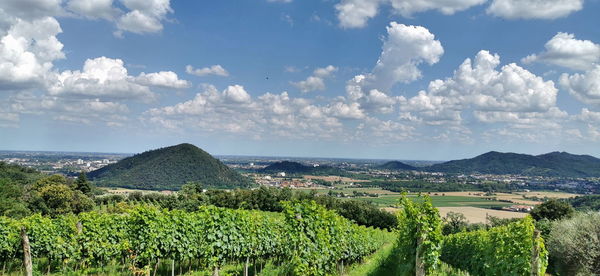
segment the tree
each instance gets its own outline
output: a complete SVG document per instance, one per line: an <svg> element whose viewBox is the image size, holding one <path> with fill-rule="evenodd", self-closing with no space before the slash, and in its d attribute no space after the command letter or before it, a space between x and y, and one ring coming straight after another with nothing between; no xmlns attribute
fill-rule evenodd
<svg viewBox="0 0 600 276"><path fill-rule="evenodd" d="M600 213L596 212L589 212L587 213L578 213L571 218L554 222L547 242L547 246L550 252L550 258L560 276L561 275L598 275L600 271L600 232Z"/></svg>
<svg viewBox="0 0 600 276"><path fill-rule="evenodd" d="M92 184L88 181L85 173L81 171L75 183L75 189L80 191L84 194L87 195L91 195L93 190Z"/></svg>
<svg viewBox="0 0 600 276"><path fill-rule="evenodd" d="M28 204L30 209L35 212L39 212L45 215L50 215L54 216L62 214L75 213L91 210L95 204L89 197L78 190L74 189L76 185L70 185L65 176L55 175L47 177L43 178L35 182L32 186L28 187L25 200Z"/></svg>
<svg viewBox="0 0 600 276"><path fill-rule="evenodd" d="M572 206L569 203L555 199L551 199L535 207L530 213L532 217L536 220L540 220L544 218L551 220L557 220L565 218L569 218L573 216L574 210Z"/></svg>
<svg viewBox="0 0 600 276"><path fill-rule="evenodd" d="M468 224L465 216L461 213L452 212L448 212L445 218L444 219L444 223L445 223L442 228L442 232L445 236L446 235L452 234L464 231L467 229Z"/></svg>
<svg viewBox="0 0 600 276"><path fill-rule="evenodd" d="M26 204L22 201L23 193L23 186L5 178L0 178L0 215L7 216L15 218L21 218L29 214L29 211Z"/></svg>

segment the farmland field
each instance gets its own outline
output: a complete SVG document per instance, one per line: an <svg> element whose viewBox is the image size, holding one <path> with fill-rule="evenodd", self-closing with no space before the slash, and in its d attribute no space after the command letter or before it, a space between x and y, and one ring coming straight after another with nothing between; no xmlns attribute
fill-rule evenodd
<svg viewBox="0 0 600 276"><path fill-rule="evenodd" d="M525 217L528 213L515 212L499 210L486 209L475 207L438 207L439 212L441 217L445 217L447 213L452 212L458 213L462 213L470 223L485 223L488 221L486 219L488 215L500 218L521 218Z"/></svg>
<svg viewBox="0 0 600 276"><path fill-rule="evenodd" d="M456 207L471 206L483 208L502 207L511 205L510 203L502 202L494 200L490 200L485 198L472 197L468 196L452 196L432 195L431 197L434 207ZM400 195L382 195L378 197L359 197L356 199L361 200L370 201L382 207L393 207L398 201ZM418 196L410 193L409 197L416 197Z"/></svg>

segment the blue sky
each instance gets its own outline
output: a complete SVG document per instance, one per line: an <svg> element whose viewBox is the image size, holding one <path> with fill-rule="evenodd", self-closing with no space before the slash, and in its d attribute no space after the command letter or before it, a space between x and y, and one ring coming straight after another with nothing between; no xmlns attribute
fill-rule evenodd
<svg viewBox="0 0 600 276"><path fill-rule="evenodd" d="M493 150L538 154L557 150L600 156L600 28L600 0L314 0L191 1L147 0L9 0L0 2L0 149L123 152L132 153L183 142L190 142L214 154L335 157L442 160L469 157Z"/></svg>

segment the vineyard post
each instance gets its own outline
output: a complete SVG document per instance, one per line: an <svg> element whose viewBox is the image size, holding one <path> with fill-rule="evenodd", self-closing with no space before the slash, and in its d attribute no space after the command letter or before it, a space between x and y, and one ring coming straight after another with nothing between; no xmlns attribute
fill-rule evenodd
<svg viewBox="0 0 600 276"><path fill-rule="evenodd" d="M531 276L539 276L539 271L540 271L539 267L540 265L539 261L540 257L540 245L538 241L540 237L540 231L538 230L534 230L533 237L532 257L531 262Z"/></svg>
<svg viewBox="0 0 600 276"><path fill-rule="evenodd" d="M212 276L219 276L219 267L217 266L215 266Z"/></svg>
<svg viewBox="0 0 600 276"><path fill-rule="evenodd" d="M29 239L26 233L25 227L21 227L21 235L23 248L24 256L24 263L26 274L24 275L28 276L32 276L32 267L31 250L30 246Z"/></svg>
<svg viewBox="0 0 600 276"><path fill-rule="evenodd" d="M175 258L172 259L171 270L171 275L174 276L175 274Z"/></svg>
<svg viewBox="0 0 600 276"><path fill-rule="evenodd" d="M423 242L422 237L423 236L419 236L417 240L416 251L415 249L416 254L415 263L415 275L418 276L425 276L425 269L424 265L425 265L422 259L421 252L422 254L421 246Z"/></svg>
<svg viewBox="0 0 600 276"><path fill-rule="evenodd" d="M249 256L247 256L246 259L244 267L244 276L248 276L249 275L248 271L249 265Z"/></svg>

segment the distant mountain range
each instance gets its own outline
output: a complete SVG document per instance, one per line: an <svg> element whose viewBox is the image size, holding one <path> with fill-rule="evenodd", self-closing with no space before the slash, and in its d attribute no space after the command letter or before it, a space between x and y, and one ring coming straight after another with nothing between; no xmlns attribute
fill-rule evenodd
<svg viewBox="0 0 600 276"><path fill-rule="evenodd" d="M99 186L107 186L159 190L163 189L176 190L188 182L199 182L207 187L228 188L243 188L252 186L252 181L227 166L201 149L191 144L182 144L149 151L123 159L116 163L88 173L88 177Z"/></svg>
<svg viewBox="0 0 600 276"><path fill-rule="evenodd" d="M399 161L390 161L376 167L380 169L391 170L404 170L406 171L419 170L419 169L415 167L404 163Z"/></svg>
<svg viewBox="0 0 600 276"><path fill-rule="evenodd" d="M535 176L576 177L600 177L600 159L587 155L576 155L563 152L555 152L539 155L532 155L491 151L470 159L455 160L437 164L422 169L426 171L458 174L462 173L467 174L477 173L488 174L515 174Z"/></svg>
<svg viewBox="0 0 600 276"><path fill-rule="evenodd" d="M323 175L327 174L336 175L344 174L345 172L341 169L329 166L322 165L318 166L308 166L297 162L287 161L282 161L280 162L275 162L260 170L260 172L265 173L275 173L284 172L287 174L310 174Z"/></svg>

